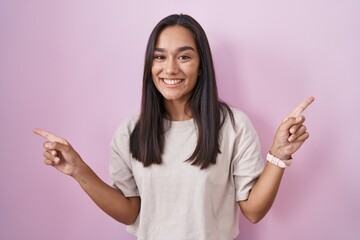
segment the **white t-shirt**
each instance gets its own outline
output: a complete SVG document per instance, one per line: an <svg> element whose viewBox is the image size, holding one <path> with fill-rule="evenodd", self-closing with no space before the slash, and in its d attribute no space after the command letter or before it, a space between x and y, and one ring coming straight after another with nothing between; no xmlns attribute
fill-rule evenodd
<svg viewBox="0 0 360 240"><path fill-rule="evenodd" d="M220 132L220 146L221 154L218 154L216 163L203 170L184 161L190 157L194 150L197 142L197 129L193 120L179 121L172 121L170 130L166 130L164 152L162 157L163 163L159 165L154 164L146 168L138 161L132 158L129 148L129 138L138 118L134 117L126 120L115 133L111 145L111 154L110 173L115 187L121 190L125 196L141 196L141 207L140 212L135 223L127 227L128 231L134 234L140 240L232 240L239 234L238 219L240 210L237 202L248 198L249 192L263 170L264 164L261 155L260 143L255 129L246 115L238 110L232 109L235 119L235 129L228 116Z"/></svg>

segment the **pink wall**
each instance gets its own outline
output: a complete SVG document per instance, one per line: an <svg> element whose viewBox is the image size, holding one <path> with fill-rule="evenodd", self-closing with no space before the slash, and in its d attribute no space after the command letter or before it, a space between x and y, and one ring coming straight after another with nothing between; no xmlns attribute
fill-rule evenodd
<svg viewBox="0 0 360 240"><path fill-rule="evenodd" d="M42 161L42 139L32 134L33 127L42 127L66 137L100 176L108 182L109 141L120 120L139 109L144 49L150 31L161 18L172 13L187 13L195 17L205 28L212 46L221 96L232 105L241 108L250 116L259 132L265 153L270 146L273 134L281 118L307 96L314 95L317 101L306 111L307 123L311 137L296 156L293 166L287 171L275 204L264 220L255 226L242 219L240 239L252 240L359 239L360 213L359 161L360 73L360 4L357 0L239 1L228 2L200 0L196 1L186 0L173 3L163 0L144 1L141 5L135 1L95 1L2 0L0 4L0 110L1 114L0 137L0 239L50 239L54 240L73 239L134 239L125 228L100 211L71 179L44 165Z"/></svg>

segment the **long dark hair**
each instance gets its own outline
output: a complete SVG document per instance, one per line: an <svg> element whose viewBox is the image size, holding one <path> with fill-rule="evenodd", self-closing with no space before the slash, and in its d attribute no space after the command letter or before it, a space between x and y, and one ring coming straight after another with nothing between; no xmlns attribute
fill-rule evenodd
<svg viewBox="0 0 360 240"><path fill-rule="evenodd" d="M198 22L190 16L182 14L178 15L174 14L164 18L156 25L151 34L148 41L146 51L143 78L142 99L140 117L130 137L130 151L135 159L143 163L144 168L153 164L161 164L164 145L164 126L163 117L167 114L164 105L163 97L153 83L151 70L152 66L154 49L159 34L165 27L177 25L187 28L192 32L200 58L199 76L190 98L186 106L190 111L198 129L198 139L196 147L193 153L188 159L184 159L194 165L204 169L216 163L217 154L220 153L219 140L219 132L227 116L230 116L232 123L234 123L233 115L231 110L228 105L218 99L217 89L214 68L209 44L205 32Z"/></svg>

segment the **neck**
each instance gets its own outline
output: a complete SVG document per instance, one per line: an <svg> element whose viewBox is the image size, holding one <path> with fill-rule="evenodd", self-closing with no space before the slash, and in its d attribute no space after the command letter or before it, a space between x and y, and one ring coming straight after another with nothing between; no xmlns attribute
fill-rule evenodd
<svg viewBox="0 0 360 240"><path fill-rule="evenodd" d="M185 106L186 105L185 103L181 103L165 101L165 106L167 113L167 117L172 121L181 121L188 120L192 118L191 111L186 109Z"/></svg>

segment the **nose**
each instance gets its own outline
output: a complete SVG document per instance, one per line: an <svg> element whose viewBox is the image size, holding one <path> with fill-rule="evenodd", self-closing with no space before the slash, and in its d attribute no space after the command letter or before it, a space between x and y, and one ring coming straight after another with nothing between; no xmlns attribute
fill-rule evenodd
<svg viewBox="0 0 360 240"><path fill-rule="evenodd" d="M175 58L168 58L166 62L164 67L165 69L165 73L169 75L172 75L178 73L179 69L178 64Z"/></svg>

